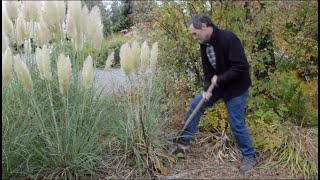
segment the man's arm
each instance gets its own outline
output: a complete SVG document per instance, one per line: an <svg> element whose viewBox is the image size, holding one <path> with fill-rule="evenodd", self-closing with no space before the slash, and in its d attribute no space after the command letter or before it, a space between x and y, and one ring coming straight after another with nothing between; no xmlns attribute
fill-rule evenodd
<svg viewBox="0 0 320 180"><path fill-rule="evenodd" d="M242 45L240 39L234 34L232 32L228 42L227 48L228 54L226 58L227 58L231 67L225 72L224 73L219 75L217 81L217 85L221 87L225 86L227 84L232 80L239 78L242 74L248 72L249 70L249 65L244 52L244 49Z"/></svg>

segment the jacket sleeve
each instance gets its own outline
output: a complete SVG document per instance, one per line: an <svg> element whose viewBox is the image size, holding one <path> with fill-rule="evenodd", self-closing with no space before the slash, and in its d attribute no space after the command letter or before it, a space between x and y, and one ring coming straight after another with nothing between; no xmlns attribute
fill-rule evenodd
<svg viewBox="0 0 320 180"><path fill-rule="evenodd" d="M230 68L222 74L218 75L218 78L217 83L219 87L223 87L231 81L241 77L241 75L247 73L249 70L249 65L244 52L244 49L239 38L233 33L231 33L229 39L227 44L226 42L226 47L227 55L226 59L228 62Z"/></svg>

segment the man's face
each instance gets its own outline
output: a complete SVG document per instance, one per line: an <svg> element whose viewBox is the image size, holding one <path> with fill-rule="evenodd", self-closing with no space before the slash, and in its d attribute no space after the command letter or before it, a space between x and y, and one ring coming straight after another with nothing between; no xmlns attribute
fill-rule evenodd
<svg viewBox="0 0 320 180"><path fill-rule="evenodd" d="M200 29L196 29L193 25L192 23L189 27L189 30L192 35L194 39L205 42L208 42L210 37L208 29L208 27L203 23L201 28Z"/></svg>

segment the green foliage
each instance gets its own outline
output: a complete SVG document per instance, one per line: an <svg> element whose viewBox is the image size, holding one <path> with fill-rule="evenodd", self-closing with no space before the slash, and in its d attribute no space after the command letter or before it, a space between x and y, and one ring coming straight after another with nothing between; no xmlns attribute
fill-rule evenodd
<svg viewBox="0 0 320 180"><path fill-rule="evenodd" d="M222 101L218 101L212 108L208 108L204 114L201 121L200 122L200 128L201 126L203 127L208 131L220 132L227 129L228 127L228 117L225 105L224 104Z"/></svg>
<svg viewBox="0 0 320 180"><path fill-rule="evenodd" d="M130 16L133 12L133 5L131 1L125 0L127 1L120 2L116 2L116 1L111 4L110 19L112 23L111 22L110 32L113 33L118 32L125 29L129 29L133 24L133 21Z"/></svg>
<svg viewBox="0 0 320 180"><path fill-rule="evenodd" d="M317 85L318 75L317 65L318 59L318 10L318 3L314 1L291 1L285 2L253 1L243 2L239 1L233 2L214 1L210 2L199 1L195 2L187 1L180 2L164 2L149 15L153 17L154 23L149 27L160 29L152 34L161 44L163 53L160 62L163 68L170 69L174 72L172 77L176 86L186 86L196 94L201 91L202 81L202 67L199 54L199 45L191 37L188 31L187 23L191 15L203 12L211 16L213 21L219 28L232 30L240 38L244 47L250 66L252 86L249 90L249 96L247 101L246 118L255 148L259 151L268 151L275 152L282 148L288 150L292 147L284 146L282 139L288 135L283 134L283 124L288 121L298 126L307 127L318 125ZM222 131L226 117L222 118L224 107L218 103L215 107L206 111L201 122L202 127L209 131L215 130ZM317 172L313 170L306 172L304 167L300 166L300 170L308 177L313 177ZM310 158L303 163L310 169ZM288 156L283 156L282 162L288 160Z"/></svg>

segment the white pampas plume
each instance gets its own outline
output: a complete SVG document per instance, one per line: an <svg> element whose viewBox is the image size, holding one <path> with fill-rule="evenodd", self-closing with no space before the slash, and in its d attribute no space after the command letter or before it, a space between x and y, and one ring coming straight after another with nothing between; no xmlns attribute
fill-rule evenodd
<svg viewBox="0 0 320 180"><path fill-rule="evenodd" d="M24 1L22 2L21 11L22 12L24 19L27 21L25 22L30 22L32 19L31 11L32 11L31 1Z"/></svg>
<svg viewBox="0 0 320 180"><path fill-rule="evenodd" d="M10 83L11 77L12 58L12 52L10 48L8 48L6 49L4 54L2 54L2 60L3 58L2 65L2 87L6 87Z"/></svg>
<svg viewBox="0 0 320 180"><path fill-rule="evenodd" d="M81 49L82 48L78 46L81 46L80 38L81 31L80 33L81 27L80 29L81 17L81 2L79 1L68 1L68 11L66 20L67 32L68 38L69 36L77 49Z"/></svg>
<svg viewBox="0 0 320 180"><path fill-rule="evenodd" d="M56 24L55 23L57 15L57 10L56 1L44 1L43 4L43 10L42 17L44 21L45 23L46 21L47 26L51 28L52 27ZM41 19L40 20L41 22Z"/></svg>
<svg viewBox="0 0 320 180"><path fill-rule="evenodd" d="M152 46L150 58L150 68L152 72L154 72L156 68L158 56L158 42L155 42Z"/></svg>
<svg viewBox="0 0 320 180"><path fill-rule="evenodd" d="M132 44L132 51L133 67L133 71L135 75L138 75L139 74L140 62L140 47L139 43L135 40Z"/></svg>
<svg viewBox="0 0 320 180"><path fill-rule="evenodd" d="M133 70L132 52L132 51L128 43L126 43L122 45L120 49L120 64L123 70L126 75L126 76L130 77Z"/></svg>
<svg viewBox="0 0 320 180"><path fill-rule="evenodd" d="M89 24L94 23L90 21L89 20L89 11L86 5L85 4L82 8L81 13L81 20L80 27L81 31L83 34L87 34L87 28Z"/></svg>
<svg viewBox="0 0 320 180"><path fill-rule="evenodd" d="M94 6L91 10L88 17L88 21L90 22L87 27L87 31L89 44L90 44L96 49L100 49L104 38L103 33L103 26L100 11L98 7L96 6Z"/></svg>
<svg viewBox="0 0 320 180"><path fill-rule="evenodd" d="M17 19L18 15L18 1L5 1L5 6L8 17L13 21L15 21Z"/></svg>
<svg viewBox="0 0 320 180"><path fill-rule="evenodd" d="M31 95L35 94L34 93L33 84L30 73L25 63L21 61L20 57L21 56L17 55L13 57L14 61L14 70L18 78L18 79L24 87L27 92Z"/></svg>
<svg viewBox="0 0 320 180"><path fill-rule="evenodd" d="M93 64L92 57L90 56L88 56L84 62L83 65L82 77L83 79L83 85L84 89L89 89L91 87L93 78Z"/></svg>
<svg viewBox="0 0 320 180"><path fill-rule="evenodd" d="M56 1L57 12L57 16L56 18L58 21L61 26L65 18L65 6L66 6L64 1Z"/></svg>
<svg viewBox="0 0 320 180"><path fill-rule="evenodd" d="M25 54L31 54L31 46L30 39L26 40L24 42L24 50Z"/></svg>
<svg viewBox="0 0 320 180"><path fill-rule="evenodd" d="M24 17L26 21L26 22L30 22L39 21L40 14L41 2L39 1L23 1L22 4L22 12Z"/></svg>
<svg viewBox="0 0 320 180"><path fill-rule="evenodd" d="M57 70L59 85L60 90L61 94L65 95L68 89L72 73L71 62L69 58L70 57L66 57L62 54L60 54L58 58L57 65Z"/></svg>
<svg viewBox="0 0 320 180"><path fill-rule="evenodd" d="M106 70L110 68L113 63L114 59L114 52L112 52L108 57L106 61L105 68L104 69Z"/></svg>
<svg viewBox="0 0 320 180"><path fill-rule="evenodd" d="M144 41L141 47L141 52L140 56L141 62L142 71L145 72L146 72L147 68L147 67L149 63L150 50L148 45L146 41Z"/></svg>
<svg viewBox="0 0 320 180"><path fill-rule="evenodd" d="M43 14L43 18L46 23L48 28L50 31L51 35L50 35L53 39L56 38L62 38L63 36L63 32L62 25L64 20L65 14L65 5L64 1L45 1L44 3Z"/></svg>
<svg viewBox="0 0 320 180"><path fill-rule="evenodd" d="M9 44L8 41L7 37L4 32L3 34L2 32L2 54L5 52Z"/></svg>
<svg viewBox="0 0 320 180"><path fill-rule="evenodd" d="M76 50L82 50L84 46L84 35L82 23L82 18L81 20L82 15L81 2L79 1L68 1L68 12L66 22L67 35L71 40Z"/></svg>
<svg viewBox="0 0 320 180"><path fill-rule="evenodd" d="M36 60L38 69L40 73L40 78L43 79L51 81L52 80L52 76L50 62L50 58L48 49L46 45L45 45L41 48L43 49L37 48L36 51Z"/></svg>
<svg viewBox="0 0 320 180"><path fill-rule="evenodd" d="M35 24L35 31L36 33L35 42L38 47L43 47L41 46L45 45L49 43L50 36L49 38L50 32L46 24L43 19L42 17L40 21L40 22Z"/></svg>
<svg viewBox="0 0 320 180"><path fill-rule="evenodd" d="M27 29L26 22L23 17L21 13L20 13L17 19L16 27L16 31L17 35L16 34L17 40L18 45L19 45L23 44L25 39L27 39Z"/></svg>
<svg viewBox="0 0 320 180"><path fill-rule="evenodd" d="M5 11L2 14L2 29L5 34L6 34L9 39L7 39L11 42L13 42L14 34L14 30L12 21L10 19Z"/></svg>

